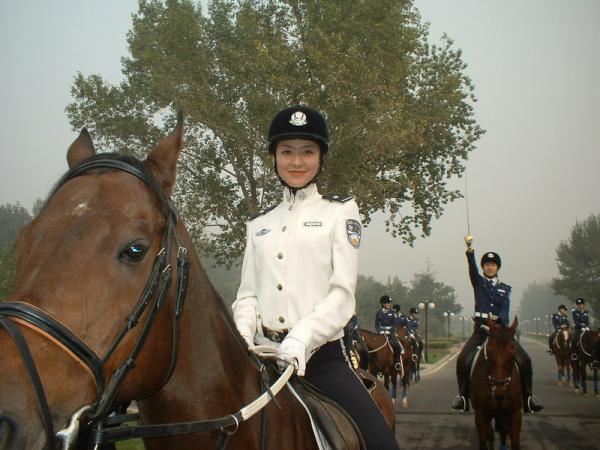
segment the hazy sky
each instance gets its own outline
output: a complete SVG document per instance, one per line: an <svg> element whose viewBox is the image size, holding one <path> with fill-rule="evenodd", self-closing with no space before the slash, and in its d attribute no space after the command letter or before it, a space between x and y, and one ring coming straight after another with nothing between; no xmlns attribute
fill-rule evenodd
<svg viewBox="0 0 600 450"><path fill-rule="evenodd" d="M476 119L486 131L467 163L471 231L476 251L496 250L503 258L501 278L514 287L512 314L516 312L523 289L532 281L545 281L556 275L555 250L561 240L567 239L574 222L600 212L600 2L593 0L507 0L494 2L481 0L418 0L414 3L430 26L430 40L436 44L445 32L461 50L479 102L475 104ZM70 89L75 72L96 73L113 82L121 81L120 58L128 53L125 40L137 0L62 0L58 2L0 0L0 92L0 204L18 202L30 209L35 199L44 197L52 184L66 169L65 151L76 135L69 126L63 109L70 101ZM450 205L442 218L434 223L432 236L411 248L385 235L380 221L365 229L361 253L360 273L382 280L395 275L406 282L430 264L440 280L454 287L467 312L472 312L472 295L467 277L463 238L467 231L465 200ZM464 180L457 180L451 185L464 190Z"/></svg>

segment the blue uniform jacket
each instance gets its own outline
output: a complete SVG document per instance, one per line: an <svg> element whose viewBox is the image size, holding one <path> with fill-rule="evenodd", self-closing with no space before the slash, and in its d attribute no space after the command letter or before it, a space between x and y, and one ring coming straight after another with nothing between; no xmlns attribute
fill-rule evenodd
<svg viewBox="0 0 600 450"><path fill-rule="evenodd" d="M492 281L481 275L476 262L474 252L466 252L468 262L470 279L474 290L475 308L476 312L496 315L507 327L509 324L509 315L511 286L499 281L494 287Z"/></svg>
<svg viewBox="0 0 600 450"><path fill-rule="evenodd" d="M406 315L399 313L401 314L397 314L395 318L395 327L402 326L406 326L408 318Z"/></svg>
<svg viewBox="0 0 600 450"><path fill-rule="evenodd" d="M407 317L406 328L407 333L410 334L417 334L420 323L419 319L410 317Z"/></svg>
<svg viewBox="0 0 600 450"><path fill-rule="evenodd" d="M392 332L390 331L395 328L396 322L395 311L382 308L376 314L375 326L377 333L386 332Z"/></svg>
<svg viewBox="0 0 600 450"><path fill-rule="evenodd" d="M559 313L554 313L552 316L552 323L554 327L555 331L557 331L564 325L566 325L566 327L570 327L569 321L567 316Z"/></svg>
<svg viewBox="0 0 600 450"><path fill-rule="evenodd" d="M590 324L589 312L586 310L580 311L575 307L572 311L572 315L574 323L574 327L579 331L583 328L589 328Z"/></svg>

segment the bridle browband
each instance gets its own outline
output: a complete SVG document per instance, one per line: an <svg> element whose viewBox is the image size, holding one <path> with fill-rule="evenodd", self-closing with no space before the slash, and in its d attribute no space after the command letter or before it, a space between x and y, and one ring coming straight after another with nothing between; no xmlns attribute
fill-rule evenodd
<svg viewBox="0 0 600 450"><path fill-rule="evenodd" d="M65 174L57 184L49 196L48 201L61 186L71 179L91 170L98 169L112 169L126 172L138 178L151 188L159 200L165 219L165 229L162 239L161 248L154 261L150 276L139 299L128 316L125 324L104 355L100 357L64 325L47 313L32 305L18 301L0 302L0 325L7 330L20 354L35 392L38 408L46 434L47 448L54 449L58 442L53 430L53 426L45 392L27 342L16 323L24 324L60 347L85 367L92 377L97 390L97 401L87 410L88 427L101 423L114 409L114 404L125 377L134 366L135 362L145 343L156 317L166 300L171 282L171 251L173 238L177 241L179 248L177 255L177 286L172 321L173 338L171 356L169 366L162 382L156 390L143 398L149 397L162 388L170 377L176 364L178 345L179 321L183 308L187 286L189 264L187 249L179 245L179 238L175 230L177 217L171 202L162 191L150 173L141 163L135 164L134 160L113 159L101 154L88 159ZM104 365L129 331L135 328L149 305L152 305L129 355L120 365L106 384L104 377Z"/></svg>

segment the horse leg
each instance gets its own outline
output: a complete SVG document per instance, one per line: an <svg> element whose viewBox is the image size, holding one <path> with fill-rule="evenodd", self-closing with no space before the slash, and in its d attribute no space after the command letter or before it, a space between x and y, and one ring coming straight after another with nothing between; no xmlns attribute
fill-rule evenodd
<svg viewBox="0 0 600 450"><path fill-rule="evenodd" d="M402 407L405 407L404 408L408 407L408 396L409 376L405 376L402 380L402 385L403 389L402 394Z"/></svg>
<svg viewBox="0 0 600 450"><path fill-rule="evenodd" d="M598 387L598 369L593 369L593 376L594 388L594 392L596 397L600 397L600 395Z"/></svg>
<svg viewBox="0 0 600 450"><path fill-rule="evenodd" d="M580 372L580 380L583 393L583 395L587 395L587 370L586 365L582 358L581 357L579 366Z"/></svg>
<svg viewBox="0 0 600 450"><path fill-rule="evenodd" d="M476 429L478 433L479 442L479 446L480 450L493 450L493 439L494 441L493 430L491 426L490 418L477 410L475 413L475 421Z"/></svg>
<svg viewBox="0 0 600 450"><path fill-rule="evenodd" d="M513 412L511 420L511 427L509 435L510 437L510 450L520 450L520 435L522 424L522 415L520 410Z"/></svg>

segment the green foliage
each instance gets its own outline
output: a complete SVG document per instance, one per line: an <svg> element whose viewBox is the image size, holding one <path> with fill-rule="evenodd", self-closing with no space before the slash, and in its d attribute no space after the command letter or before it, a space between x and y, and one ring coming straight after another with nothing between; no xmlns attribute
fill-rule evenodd
<svg viewBox="0 0 600 450"><path fill-rule="evenodd" d="M13 289L15 278L15 264L12 251L12 245L20 229L32 219L27 210L18 203L14 204L7 203L0 206L0 299L7 299L11 294Z"/></svg>
<svg viewBox="0 0 600 450"><path fill-rule="evenodd" d="M31 220L31 217L27 210L17 202L16 204L7 203L0 206L0 248L5 248L11 246L20 229Z"/></svg>
<svg viewBox="0 0 600 450"><path fill-rule="evenodd" d="M556 251L556 259L558 264L559 276L552 280L552 286L556 292L569 298L572 304L577 297L583 297L586 301L586 307L594 311L597 317L600 312L600 215L592 215L582 222L577 221L572 229L569 239L561 242Z"/></svg>
<svg viewBox="0 0 600 450"><path fill-rule="evenodd" d="M185 151L180 166L176 199L196 241L220 263L232 263L242 256L245 230L244 219L279 200L280 193L265 144L267 126L275 113L287 105L304 102L325 112L331 127L332 146L320 178L321 190L352 193L358 201L365 225L377 210L386 213L386 230L408 243L430 233L433 218L440 218L446 204L461 195L445 186L448 178L462 174L464 161L483 132L473 119L473 91L460 53L446 37L438 47L427 44L427 28L410 0L287 1L213 0L204 15L191 0L141 1L128 36L130 56L122 60L125 79L118 87L110 85L99 76L78 74L72 87L74 101L66 109L73 128L89 127L100 149L121 151L141 155L172 125L175 108L182 108L186 115Z"/></svg>
<svg viewBox="0 0 600 450"><path fill-rule="evenodd" d="M9 298L13 290L15 278L15 263L13 257L12 251L10 247L0 249L0 301Z"/></svg>

